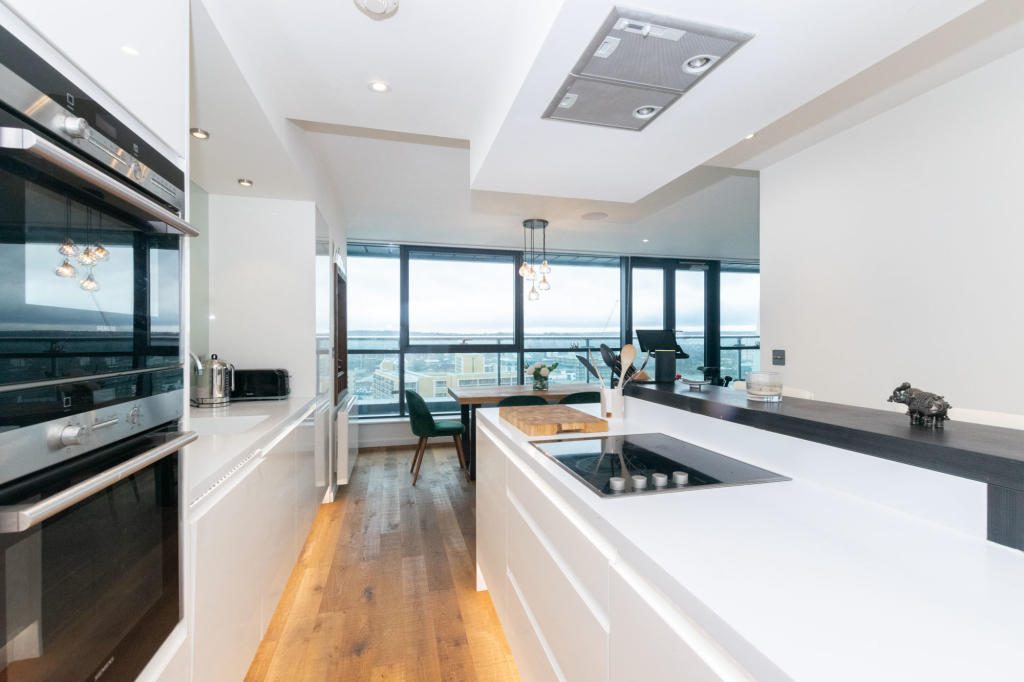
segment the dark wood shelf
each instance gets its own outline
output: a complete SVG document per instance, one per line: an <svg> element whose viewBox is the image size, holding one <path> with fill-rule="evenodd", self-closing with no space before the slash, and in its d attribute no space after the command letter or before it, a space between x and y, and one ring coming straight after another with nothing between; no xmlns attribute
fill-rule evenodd
<svg viewBox="0 0 1024 682"><path fill-rule="evenodd" d="M955 407L944 429L929 429L910 425L908 417L901 413L788 397L776 404L747 401L745 391L707 386L701 391L691 391L688 386L674 382L670 384L632 384L624 390L628 396L748 426L986 483L989 487L989 539L1024 550L1024 431L956 421Z"/></svg>

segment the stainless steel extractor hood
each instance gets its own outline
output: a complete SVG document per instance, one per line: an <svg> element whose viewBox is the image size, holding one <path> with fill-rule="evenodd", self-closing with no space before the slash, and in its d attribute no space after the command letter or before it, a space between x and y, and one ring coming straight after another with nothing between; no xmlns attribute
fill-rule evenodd
<svg viewBox="0 0 1024 682"><path fill-rule="evenodd" d="M544 118L640 131L721 63L752 36L744 33L616 7L603 24L543 114Z"/></svg>

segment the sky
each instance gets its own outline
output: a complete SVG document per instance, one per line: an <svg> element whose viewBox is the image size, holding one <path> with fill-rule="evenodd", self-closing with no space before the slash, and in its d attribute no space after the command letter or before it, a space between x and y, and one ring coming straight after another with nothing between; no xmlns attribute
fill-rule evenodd
<svg viewBox="0 0 1024 682"><path fill-rule="evenodd" d="M452 333L513 332L512 279L508 264L498 263L410 259L410 333ZM619 330L619 269L555 264L548 278L552 289L540 293L539 301L525 300L524 321L526 334L583 331L617 334ZM399 259L348 257L349 331L384 330L399 333ZM725 331L757 330L758 312L758 276L745 273L722 273L722 326ZM676 279L677 329L702 330L704 316L703 271L678 271ZM635 327L646 328L661 326L661 272L656 270L636 270L634 282Z"/></svg>

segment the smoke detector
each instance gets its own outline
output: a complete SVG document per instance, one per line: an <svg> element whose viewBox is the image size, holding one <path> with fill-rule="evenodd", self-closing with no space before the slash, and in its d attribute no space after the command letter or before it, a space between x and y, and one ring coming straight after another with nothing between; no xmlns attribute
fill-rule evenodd
<svg viewBox="0 0 1024 682"><path fill-rule="evenodd" d="M376 19L388 18L398 10L399 0L355 0L355 3L363 12Z"/></svg>
<svg viewBox="0 0 1024 682"><path fill-rule="evenodd" d="M543 118L640 131L659 116L672 104L716 68L753 36L736 31L620 7L615 7L592 39L543 114Z"/></svg>

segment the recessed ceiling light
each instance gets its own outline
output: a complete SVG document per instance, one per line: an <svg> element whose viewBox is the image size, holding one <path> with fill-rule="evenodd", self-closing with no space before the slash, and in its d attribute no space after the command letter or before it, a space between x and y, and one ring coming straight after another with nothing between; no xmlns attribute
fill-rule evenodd
<svg viewBox="0 0 1024 682"><path fill-rule="evenodd" d="M702 73L712 66L719 58L713 55L703 54L692 57L683 64L683 69L688 72L694 74L698 74Z"/></svg>
<svg viewBox="0 0 1024 682"><path fill-rule="evenodd" d="M608 217L608 215L606 212L596 211L585 213L581 216L582 219L587 220L595 221L602 220Z"/></svg>
<svg viewBox="0 0 1024 682"><path fill-rule="evenodd" d="M190 129L191 136L195 138L200 140L204 140L209 139L210 135L209 131L199 128L195 127Z"/></svg>
<svg viewBox="0 0 1024 682"><path fill-rule="evenodd" d="M645 238L641 240L644 243L648 243L649 241L649 239Z"/></svg>
<svg viewBox="0 0 1024 682"><path fill-rule="evenodd" d="M137 56L141 53L137 49L130 45L121 45L121 51L126 54L132 56Z"/></svg>
<svg viewBox="0 0 1024 682"><path fill-rule="evenodd" d="M373 91L379 93L386 93L391 89L389 84L383 81L373 81L369 83L369 88Z"/></svg>
<svg viewBox="0 0 1024 682"><path fill-rule="evenodd" d="M746 138L743 139L748 140L752 139L755 137L755 133L751 133L744 137Z"/></svg>
<svg viewBox="0 0 1024 682"><path fill-rule="evenodd" d="M633 112L634 117L641 120L653 118L662 107L650 105L646 105L635 108Z"/></svg>
<svg viewBox="0 0 1024 682"><path fill-rule="evenodd" d="M245 187L252 187L254 184L253 180L246 178L241 178L237 181L240 186Z"/></svg>

